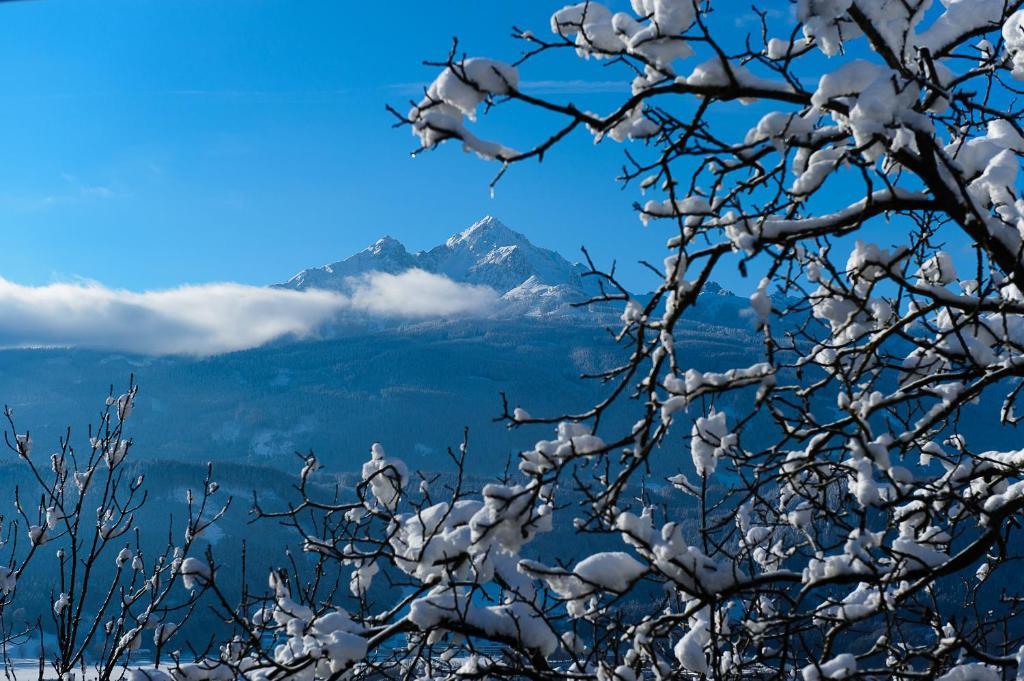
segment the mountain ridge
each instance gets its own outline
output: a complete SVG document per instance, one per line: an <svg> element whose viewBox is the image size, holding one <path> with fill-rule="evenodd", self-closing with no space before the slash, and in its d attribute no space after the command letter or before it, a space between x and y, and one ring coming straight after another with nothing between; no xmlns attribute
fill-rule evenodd
<svg viewBox="0 0 1024 681"><path fill-rule="evenodd" d="M495 305L485 315L502 318L556 318L575 319L586 316L604 323L614 322L621 313L621 305L608 303L581 307L578 305L601 293L596 278L584 276L588 268L579 263L573 263L556 251L535 245L523 234L510 228L494 216L486 215L466 228L453 234L443 242L429 249L412 252L396 238L386 235L349 257L317 267L304 269L277 287L296 290L321 289L350 293L367 277L377 273L397 275L415 268L446 277L456 283L491 287L497 294ZM709 281L691 315L694 320L740 327L749 325L749 300ZM639 300L648 299L650 294L637 294Z"/></svg>
<svg viewBox="0 0 1024 681"><path fill-rule="evenodd" d="M487 215L460 232L456 232L444 242L427 250L411 252L398 240L386 234L373 244L347 258L318 267L304 269L277 287L301 290L314 288L350 292L360 279L375 273L398 274L414 268L449 278L457 283L488 286L499 294L498 312L532 315L571 311L573 303L585 300L597 292L597 287L583 276L586 268L570 261L556 251L537 246L524 235L510 228L493 216Z"/></svg>

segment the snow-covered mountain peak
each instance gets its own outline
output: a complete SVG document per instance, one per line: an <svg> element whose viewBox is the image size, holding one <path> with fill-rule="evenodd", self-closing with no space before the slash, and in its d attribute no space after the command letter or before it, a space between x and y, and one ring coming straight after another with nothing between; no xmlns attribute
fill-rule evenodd
<svg viewBox="0 0 1024 681"><path fill-rule="evenodd" d="M452 250L464 249L474 252L485 252L497 247L504 247L518 245L532 245L524 235L509 228L493 216L487 215L463 231L452 236L446 241L445 246Z"/></svg>
<svg viewBox="0 0 1024 681"><path fill-rule="evenodd" d="M385 235L374 243L365 249L364 252L368 252L374 255L403 254L408 254L406 247L398 240L388 235Z"/></svg>
<svg viewBox="0 0 1024 681"><path fill-rule="evenodd" d="M349 286L351 279L374 272L381 272L396 274L415 267L415 257L397 240L389 236L385 236L366 248L348 258L319 267L302 270L281 286L294 289L311 289L346 290Z"/></svg>
<svg viewBox="0 0 1024 681"><path fill-rule="evenodd" d="M707 281L700 293L701 296L713 295L730 296L730 297L736 295L731 291L724 288L716 282L712 281Z"/></svg>

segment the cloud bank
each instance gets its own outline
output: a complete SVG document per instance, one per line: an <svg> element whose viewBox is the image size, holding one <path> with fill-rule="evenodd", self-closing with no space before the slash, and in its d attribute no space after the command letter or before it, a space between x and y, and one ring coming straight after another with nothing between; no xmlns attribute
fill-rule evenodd
<svg viewBox="0 0 1024 681"><path fill-rule="evenodd" d="M35 287L20 285L0 278L0 347L76 347L154 355L210 355L253 348L280 338L306 338L314 336L327 324L347 312L399 318L442 316L470 316L485 312L498 295L490 288L459 284L444 277L417 270L395 275L376 273L352 281L351 294L319 290L299 291L224 283L180 287L161 291L137 292L108 288L96 283L58 283Z"/></svg>
<svg viewBox="0 0 1024 681"><path fill-rule="evenodd" d="M417 269L411 269L399 274L375 272L352 281L353 289L350 301L353 308L376 315L410 317L450 316L478 313L489 309L499 295L495 290L485 286L457 283L446 277Z"/></svg>

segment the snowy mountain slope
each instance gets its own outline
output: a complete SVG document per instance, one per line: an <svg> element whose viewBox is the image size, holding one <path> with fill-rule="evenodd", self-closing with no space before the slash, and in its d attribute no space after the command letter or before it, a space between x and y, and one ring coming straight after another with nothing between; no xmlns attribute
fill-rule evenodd
<svg viewBox="0 0 1024 681"><path fill-rule="evenodd" d="M438 246L423 254L424 268L447 276L455 281L488 285L503 294L532 278L545 285L584 289L581 266L573 264L556 252L533 245L524 235L510 229L492 216L486 216L464 231L449 238L445 244Z"/></svg>
<svg viewBox="0 0 1024 681"><path fill-rule="evenodd" d="M310 289L347 290L349 286L348 281L352 278L372 272L382 272L396 274L418 266L416 257L408 252L400 242L389 236L385 236L372 245L347 259L319 267L303 270L280 286L297 290Z"/></svg>
<svg viewBox="0 0 1024 681"><path fill-rule="evenodd" d="M394 238L385 237L351 257L320 267L303 270L281 286L297 290L318 288L351 293L370 275L377 272L398 274L414 268L441 275L459 283L489 286L500 295L483 316L495 319L543 319L571 323L583 319L600 327L617 326L624 305L619 302L581 307L577 305L599 293L596 279L583 276L587 269L579 263L573 263L555 251L535 245L524 235L508 227L495 217L487 216L429 250L412 253ZM710 281L701 293L696 304L687 314L688 322L704 323L725 328L751 330L755 327L748 296L739 296ZM388 328L418 326L424 322L369 315L349 314L323 334L328 337ZM641 305L650 299L650 294L635 294Z"/></svg>
<svg viewBox="0 0 1024 681"><path fill-rule="evenodd" d="M496 313L500 316L517 315L538 315L572 311L571 304L587 299L595 290L594 284L582 277L585 267L571 262L555 251L536 246L524 235L509 228L492 216L486 216L463 231L455 234L444 243L425 251L411 253L398 241L390 237L384 237L368 248L346 259L300 272L280 286L298 290L316 288L350 292L362 276L377 272L396 274L415 268L447 277L455 282L489 286L501 295Z"/></svg>

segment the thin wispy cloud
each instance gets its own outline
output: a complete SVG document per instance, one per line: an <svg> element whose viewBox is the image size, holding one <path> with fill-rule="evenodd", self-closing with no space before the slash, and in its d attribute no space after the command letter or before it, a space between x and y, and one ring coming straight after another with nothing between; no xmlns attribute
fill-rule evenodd
<svg viewBox="0 0 1024 681"><path fill-rule="evenodd" d="M526 81L521 83L521 88L525 91L534 93L555 94L593 94L630 92L630 81L626 78L617 80L584 80L580 79L560 80L548 80Z"/></svg>
<svg viewBox="0 0 1024 681"><path fill-rule="evenodd" d="M181 88L177 89L99 92L95 91L83 91L7 93L7 99L27 101L156 97L160 98L240 100L260 103L267 102L311 102L326 101L361 94L361 89L277 90L198 88ZM525 91L538 94L593 94L629 92L629 80L601 80L568 79L564 80L548 80L524 81L519 86ZM400 96L421 97L430 82L425 80L378 85L375 89Z"/></svg>
<svg viewBox="0 0 1024 681"><path fill-rule="evenodd" d="M520 82L520 87L523 91L535 94L585 94L628 93L630 89L630 82L628 78L617 80L596 80L574 79L558 80L552 79ZM426 87L429 83L425 81L395 83L381 86L381 89L403 96L422 96Z"/></svg>
<svg viewBox="0 0 1024 681"><path fill-rule="evenodd" d="M786 11L775 8L770 8L764 11L764 18L770 24L784 18L794 19L796 15L796 5L792 4ZM734 23L737 28L747 28L761 25L761 17L758 13L752 12L738 13L734 18Z"/></svg>
<svg viewBox="0 0 1024 681"><path fill-rule="evenodd" d="M92 184L81 181L78 177L65 172L61 173L61 177L71 189L70 198L97 199L107 199L114 198L119 195L112 187L99 184Z"/></svg>
<svg viewBox="0 0 1024 681"><path fill-rule="evenodd" d="M0 191L0 205L3 209L28 212L44 211L65 206L73 206L93 202L105 201L130 196L123 187L82 181L76 176L63 171L59 176L60 181L41 186L32 191Z"/></svg>
<svg viewBox="0 0 1024 681"><path fill-rule="evenodd" d="M344 89L300 90L249 90L227 89L177 89L155 91L147 94L158 96L189 98L216 98L250 100L259 102L280 101L288 102L297 101L306 102L327 100L352 94L352 90Z"/></svg>
<svg viewBox="0 0 1024 681"><path fill-rule="evenodd" d="M403 318L478 314L486 310L497 294L485 287L462 285L438 275L415 270L397 275L373 274L353 282L352 295L322 290L299 291L225 283L178 287L160 291L138 292L109 288L95 282L65 282L39 286L24 286L0 278L0 347L76 347L154 355L188 355L205 356L253 348L281 338L310 338L346 312Z"/></svg>
<svg viewBox="0 0 1024 681"><path fill-rule="evenodd" d="M283 90L269 90L217 88L203 89L191 88L148 90L74 91L37 92L17 92L5 93L5 100L12 101L82 100L89 99L129 99L158 98L233 99L257 102L313 102L326 101L351 95L357 91L349 89Z"/></svg>

